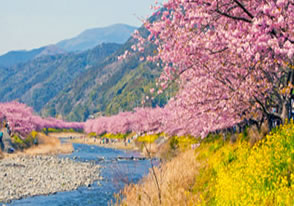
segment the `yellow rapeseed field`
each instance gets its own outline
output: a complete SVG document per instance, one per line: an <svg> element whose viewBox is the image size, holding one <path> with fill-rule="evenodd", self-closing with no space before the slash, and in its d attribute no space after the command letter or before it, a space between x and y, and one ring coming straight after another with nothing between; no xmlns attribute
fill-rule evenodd
<svg viewBox="0 0 294 206"><path fill-rule="evenodd" d="M155 169L159 182L157 187L155 183L154 176L151 172L140 184L127 187L124 191L125 198L121 201L121 205L218 205L222 206L279 205L294 205L294 123L292 121L276 128L270 133L264 137L252 137L259 140L253 146L250 140L250 132L246 131L239 134L234 134L237 140L233 143L221 135L211 135L202 141L199 147L192 151L190 149L182 151L179 146L180 153L170 161ZM182 142L186 149L187 141L192 137L176 137L174 141L178 146ZM160 189L161 200L157 197ZM197 141L190 141L191 145Z"/></svg>
<svg viewBox="0 0 294 206"><path fill-rule="evenodd" d="M216 156L210 159L210 163L216 172L214 179L215 186L210 188L210 191L214 197L214 202L218 205L294 205L294 131L294 124L292 122L278 128L252 147L246 141L239 142L237 146L231 145L227 145L214 155ZM222 154L223 158L219 158Z"/></svg>

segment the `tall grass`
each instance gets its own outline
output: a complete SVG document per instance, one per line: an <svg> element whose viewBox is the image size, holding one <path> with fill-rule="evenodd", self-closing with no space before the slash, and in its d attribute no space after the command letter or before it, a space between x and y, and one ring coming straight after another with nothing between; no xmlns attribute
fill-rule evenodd
<svg viewBox="0 0 294 206"><path fill-rule="evenodd" d="M157 205L165 205L169 206L174 205L192 205L196 197L192 195L191 190L194 183L197 172L199 165L196 161L194 151L190 150L182 153L171 161L165 164L160 167L155 167L155 173L158 179L159 186L161 193L161 200L159 199L158 192L159 192L155 182L154 176L150 171L149 175L144 178L141 184L133 184L126 187L121 193L126 197L119 203L122 205L136 206Z"/></svg>
<svg viewBox="0 0 294 206"><path fill-rule="evenodd" d="M217 205L294 205L294 124L292 120L291 122L274 129L271 133L265 136L266 132L266 127L259 131L253 128L248 128L240 134L231 135L235 141L229 138L225 138L221 135L210 135L204 140L196 150L180 151L174 158L155 169L155 173L158 179L160 191L158 189L155 183L155 175L151 173L140 183L136 185L129 185L122 192L124 198L117 204L124 205L143 205ZM172 141L171 146L177 148L180 144L176 141ZM159 191L162 195L158 195Z"/></svg>

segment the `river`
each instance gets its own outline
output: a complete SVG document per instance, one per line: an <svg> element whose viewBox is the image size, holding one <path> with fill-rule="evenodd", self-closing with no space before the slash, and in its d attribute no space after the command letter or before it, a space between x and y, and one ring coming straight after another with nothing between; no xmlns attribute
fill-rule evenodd
<svg viewBox="0 0 294 206"><path fill-rule="evenodd" d="M137 183L143 176L147 174L151 165L149 160L142 160L138 161L130 160L126 160L116 161L117 156L124 157L139 156L138 153L130 151L118 150L89 145L79 144L73 144L74 148L74 152L72 154L64 155L59 155L61 159L67 157L79 161L93 162L93 164L98 164L102 166L100 174L103 178L89 187L81 187L74 191L60 192L52 195L44 196L36 196L13 201L5 205L14 206L38 206L42 205L51 206L95 206L99 205L104 206L109 205L110 201L114 201L113 195L121 190L126 183Z"/></svg>

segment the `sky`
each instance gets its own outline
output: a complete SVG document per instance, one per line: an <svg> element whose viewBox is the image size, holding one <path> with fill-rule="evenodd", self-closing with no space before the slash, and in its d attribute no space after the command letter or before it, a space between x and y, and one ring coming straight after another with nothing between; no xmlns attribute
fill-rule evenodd
<svg viewBox="0 0 294 206"><path fill-rule="evenodd" d="M39 47L56 43L62 40L74 37L86 29L107 26L118 23L123 23L139 27L142 22L140 19L145 18L151 14L150 6L155 0L0 0L0 55L13 50L28 50Z"/></svg>

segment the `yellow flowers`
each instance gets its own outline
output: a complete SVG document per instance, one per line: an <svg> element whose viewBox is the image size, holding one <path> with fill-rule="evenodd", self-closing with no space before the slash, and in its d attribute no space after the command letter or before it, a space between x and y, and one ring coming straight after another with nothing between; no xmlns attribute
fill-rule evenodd
<svg viewBox="0 0 294 206"><path fill-rule="evenodd" d="M174 203L173 205L218 205L223 206L254 205L294 205L294 125L292 120L290 122L273 130L272 132L253 146L248 141L246 132L239 134L235 143L231 143L229 140L225 141L222 135L218 134L207 136L195 150L188 150L189 154L194 157L189 161L179 156L177 160L180 163L178 167L174 167L174 161L170 162L172 167L167 170L176 177L182 177L177 181L161 181L164 183L168 182L168 186L175 184L184 185L182 178L188 175L181 176L183 173L181 169L185 167L184 171L188 170L190 174L189 184L185 188L180 190L162 188L162 192L167 194L162 196L164 198L173 198L178 196L172 194L181 194L177 203L170 201L169 204ZM191 144L195 144L198 140L194 138L186 136L172 138L180 150L189 149ZM147 135L139 138L152 140L152 135ZM189 169L192 164L197 165L197 169ZM164 172L162 177L167 177L168 172ZM152 192L149 197L156 193ZM186 153L181 151L180 155ZM155 188L153 182L151 187ZM129 201L134 205L133 200ZM144 190L147 191L145 185Z"/></svg>
<svg viewBox="0 0 294 206"><path fill-rule="evenodd" d="M157 139L159 138L159 134L146 134L146 135L138 137L137 141L139 142L152 143Z"/></svg>
<svg viewBox="0 0 294 206"><path fill-rule="evenodd" d="M240 143L235 149L231 146L226 146L219 151L223 154L223 159L212 163L216 172L216 176L215 187L213 187L209 190L215 195L216 205L294 205L294 166L293 162L294 154L294 124L292 122L281 127L251 148L247 143ZM231 155L235 157L229 161L228 160Z"/></svg>

